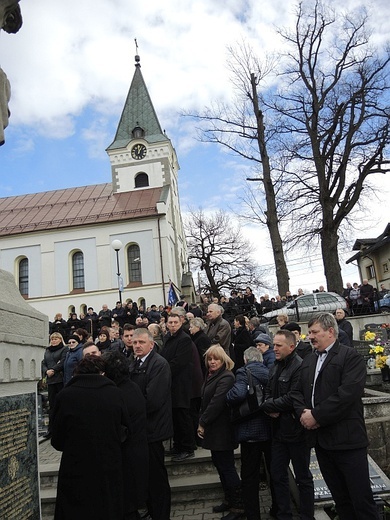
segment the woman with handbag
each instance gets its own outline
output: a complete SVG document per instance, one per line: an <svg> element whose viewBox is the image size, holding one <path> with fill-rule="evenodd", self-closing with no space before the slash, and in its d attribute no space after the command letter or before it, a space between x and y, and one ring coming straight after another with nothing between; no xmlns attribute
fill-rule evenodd
<svg viewBox="0 0 390 520"><path fill-rule="evenodd" d="M226 402L226 395L234 384L234 376L232 370L234 363L221 346L217 344L212 346L205 352L205 361L208 372L202 388L202 400L199 423L197 431L198 435L203 440L202 447L211 450L212 461L218 472L225 495L226 502L213 508L213 512L231 511L225 516L221 518L225 520L236 520L244 515L241 496L241 483L235 467L234 450L237 446L234 437L234 433L230 417L230 411Z"/></svg>
<svg viewBox="0 0 390 520"><path fill-rule="evenodd" d="M240 443L241 453L241 464L242 496L247 520L260 520L260 511L259 492L261 459L263 455L268 473L270 475L271 449L271 419L263 412L258 412L263 400L263 395L261 391L256 392L256 387L266 388L269 376L269 369L264 365L261 351L254 347L249 347L244 353L245 366L236 371L236 382L227 394L227 401L230 406L240 412L240 418L235 425L236 440ZM270 512L275 517L277 508L271 481L270 486L272 501ZM257 393L257 407L253 402L252 396Z"/></svg>

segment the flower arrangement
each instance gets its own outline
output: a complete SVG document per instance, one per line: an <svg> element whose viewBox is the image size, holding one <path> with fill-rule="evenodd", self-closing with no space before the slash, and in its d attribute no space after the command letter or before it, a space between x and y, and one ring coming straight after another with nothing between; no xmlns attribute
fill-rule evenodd
<svg viewBox="0 0 390 520"><path fill-rule="evenodd" d="M369 351L369 354L373 354L378 356L382 354L384 351L385 350L383 346L377 345L376 346L372 346Z"/></svg>
<svg viewBox="0 0 390 520"><path fill-rule="evenodd" d="M387 363L388 356L378 355L377 357L376 355L375 364L376 368L382 369L387 365L386 361Z"/></svg>
<svg viewBox="0 0 390 520"><path fill-rule="evenodd" d="M370 331L366 331L364 335L364 340L367 341L371 341L375 339L376 338L376 334L375 333Z"/></svg>

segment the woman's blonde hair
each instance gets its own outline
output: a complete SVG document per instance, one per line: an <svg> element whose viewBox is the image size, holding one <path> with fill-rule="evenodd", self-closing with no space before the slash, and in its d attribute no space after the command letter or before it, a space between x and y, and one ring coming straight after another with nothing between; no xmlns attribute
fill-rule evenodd
<svg viewBox="0 0 390 520"><path fill-rule="evenodd" d="M51 340L53 338L59 338L64 345L65 345L63 337L61 333L57 332L53 332L50 336L49 339Z"/></svg>
<svg viewBox="0 0 390 520"><path fill-rule="evenodd" d="M277 323L278 321L279 325L282 320L286 325L289 321L289 316L286 314L280 314L276 316Z"/></svg>
<svg viewBox="0 0 390 520"><path fill-rule="evenodd" d="M207 366L209 358L212 357L218 360L225 364L226 368L226 369L231 371L234 366L234 362L233 361L227 354L223 348L219 344L215 344L208 348L208 349L204 354L206 366Z"/></svg>

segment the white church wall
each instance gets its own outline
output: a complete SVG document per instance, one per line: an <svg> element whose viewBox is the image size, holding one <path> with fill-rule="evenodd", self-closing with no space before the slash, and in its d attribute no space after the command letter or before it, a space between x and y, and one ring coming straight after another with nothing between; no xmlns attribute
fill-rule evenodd
<svg viewBox="0 0 390 520"><path fill-rule="evenodd" d="M39 244L32 245L22 244L22 240L9 240L1 242L2 246L0 252L0 267L5 270L10 272L14 275L15 279L18 275L18 259L21 257L26 257L29 262L29 295L36 297L42 296L42 280L41 257L41 248ZM18 280L15 281L18 285Z"/></svg>

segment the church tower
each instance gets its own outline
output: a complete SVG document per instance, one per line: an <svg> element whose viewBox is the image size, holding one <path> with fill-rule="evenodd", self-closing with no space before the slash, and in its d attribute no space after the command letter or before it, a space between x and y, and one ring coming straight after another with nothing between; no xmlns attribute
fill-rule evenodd
<svg viewBox="0 0 390 520"><path fill-rule="evenodd" d="M177 175L179 166L176 154L171 142L161 127L151 100L141 72L140 58L137 54L135 58L135 71L113 143L107 149L111 165L113 193L117 193L133 191L138 189L153 188L171 185L173 190L177 192Z"/></svg>

